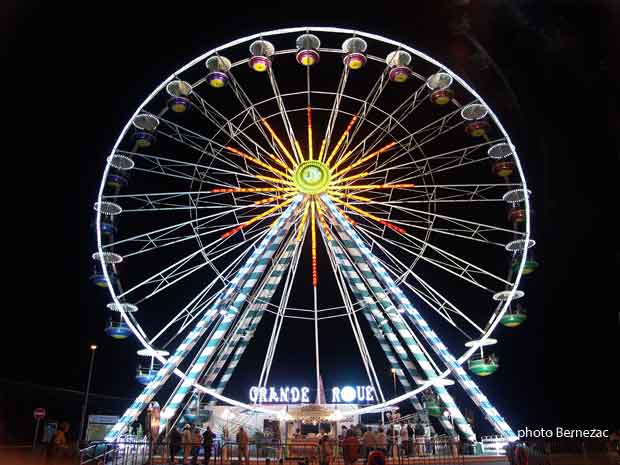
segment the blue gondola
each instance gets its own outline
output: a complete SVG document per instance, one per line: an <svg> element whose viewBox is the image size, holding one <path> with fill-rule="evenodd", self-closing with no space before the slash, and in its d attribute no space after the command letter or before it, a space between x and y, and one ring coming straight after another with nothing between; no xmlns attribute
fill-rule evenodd
<svg viewBox="0 0 620 465"><path fill-rule="evenodd" d="M114 223L110 219L102 217L100 225L102 234L109 236L113 236L117 233L117 229Z"/></svg>
<svg viewBox="0 0 620 465"><path fill-rule="evenodd" d="M91 282L97 286L101 288L108 288L108 284L103 273L100 269L96 269L94 273L90 277ZM112 270L108 270L108 274L113 287L116 289L118 288L118 277L116 273Z"/></svg>
<svg viewBox="0 0 620 465"><path fill-rule="evenodd" d="M136 379L140 384L145 385L149 384L154 378L156 373L155 371L147 369L139 368L138 368L136 376Z"/></svg>
<svg viewBox="0 0 620 465"><path fill-rule="evenodd" d="M105 329L106 334L112 338L120 340L125 339L131 334L130 328L122 321L118 322L110 321L108 325Z"/></svg>

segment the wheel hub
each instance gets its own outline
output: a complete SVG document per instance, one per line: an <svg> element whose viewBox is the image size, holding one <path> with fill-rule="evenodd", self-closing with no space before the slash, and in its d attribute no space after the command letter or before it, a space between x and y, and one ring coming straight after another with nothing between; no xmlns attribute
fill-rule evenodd
<svg viewBox="0 0 620 465"><path fill-rule="evenodd" d="M309 160L301 163L297 168L294 175L294 181L297 188L302 192L308 194L318 194L325 191L330 181L330 173L325 163L315 160Z"/></svg>

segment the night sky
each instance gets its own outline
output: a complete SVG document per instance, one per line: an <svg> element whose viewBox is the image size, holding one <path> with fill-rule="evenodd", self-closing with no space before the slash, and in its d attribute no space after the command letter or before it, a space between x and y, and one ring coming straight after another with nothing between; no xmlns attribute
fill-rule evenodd
<svg viewBox="0 0 620 465"><path fill-rule="evenodd" d="M28 441L33 406L46 406L51 417L69 419L78 427L80 394L36 388L35 384L79 391L85 388L91 342L99 345L91 391L106 396L132 399L140 390L134 380L136 340L115 341L104 336L107 296L89 283L95 240L90 228L91 212L106 155L135 107L171 72L207 50L235 38L281 27L307 25L337 26L381 34L416 47L444 63L465 78L491 105L517 145L533 197L536 215L533 235L541 267L527 282L528 319L501 350L502 369L479 385L514 427L619 427L617 397L619 320L615 296L618 259L616 218L618 214L616 181L618 166L618 114L613 112L615 80L611 80L612 44L617 44L617 14L601 2L537 1L497 2L472 0L468 10L472 35L495 62L485 64L472 42L451 32L451 25L461 14L448 2L423 2L428 6L405 9L399 4L381 4L381 12L355 6L345 9L282 6L199 10L179 4L161 10L106 4L51 12L32 2L4 8L3 44L12 63L5 71L3 125L5 267L4 330L0 343L5 362L0 381L0 441ZM121 413L128 401L94 396L91 413ZM309 366L307 375L293 369L289 384L313 383ZM344 367L339 378L325 385L359 382ZM345 352L350 341L333 339L334 354ZM258 349L243 362L242 371L258 362ZM281 363L295 363L294 343L290 343L290 358ZM238 396L246 390L242 380ZM324 363L339 366L336 359Z"/></svg>

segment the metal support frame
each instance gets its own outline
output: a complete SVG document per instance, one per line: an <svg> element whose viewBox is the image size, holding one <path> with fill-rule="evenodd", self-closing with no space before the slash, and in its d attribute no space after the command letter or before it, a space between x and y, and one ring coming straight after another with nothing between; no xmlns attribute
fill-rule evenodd
<svg viewBox="0 0 620 465"><path fill-rule="evenodd" d="M335 255L340 268L356 298L364 304L362 312L378 340L392 368L396 369L396 375L404 389L408 391L413 389L402 368L396 356L405 367L410 376L421 384L422 378L392 328L388 323L388 319L384 318L382 313L368 288L345 254L341 247L332 236L330 241L330 245ZM451 423L440 417L440 422L450 437L456 434ZM425 410L416 395L410 400L415 408L419 413ZM342 236L343 230L336 224L334 229ZM438 395L444 394L437 385L435 389Z"/></svg>
<svg viewBox="0 0 620 465"><path fill-rule="evenodd" d="M278 262L271 268L270 273L263 287L252 306L250 317L250 324L246 327L250 337L242 338L230 360L216 388L219 393L223 392L251 339L253 334L261 320L267 305L278 287L281 280L293 259L297 245L292 237L293 241L285 249ZM205 384L210 386L214 381L218 374L215 370L207 378ZM209 403L213 404L216 400L213 400ZM232 346L230 352L232 353Z"/></svg>
<svg viewBox="0 0 620 465"><path fill-rule="evenodd" d="M261 251L255 264L249 262L245 265L252 272L243 274L245 279L237 295L228 307L226 315L190 370L181 385L171 397L171 402L162 412L162 419L160 425L160 431L165 428L168 419L174 416L179 406L193 385L206 367L212 356L243 306L269 265L271 259L280 245L290 228L292 214L301 199L297 198L282 215L256 251Z"/></svg>
<svg viewBox="0 0 620 465"><path fill-rule="evenodd" d="M212 317L218 313L223 304L235 291L255 267L255 265L263 255L268 247L271 253L275 252L270 248L275 242L275 236L285 230L284 225L290 223L290 218L300 202L300 198L296 198L292 203L282 214L247 261L244 266L240 268L236 275L227 286L226 290L213 305L211 310L206 312L201 319L178 347L173 356L169 357L153 379L136 399L106 436L105 441L113 441L126 429L129 424L135 420L169 378L172 373L185 358L205 332ZM252 277L252 285L256 282ZM164 416L162 411L162 421ZM259 268L263 269L264 265Z"/></svg>
<svg viewBox="0 0 620 465"><path fill-rule="evenodd" d="M324 195L323 200L330 210L338 223L346 232L350 239L346 243L347 248L351 247L349 251L363 266L363 272L367 272L377 285L377 291L375 295L388 297L383 287L388 290L399 305L412 317L411 319L416 328L447 367L451 369L456 379L472 400L480 409L497 432L510 441L516 440L517 436L462 367L404 294L398 287L385 269L369 250L355 230L345 220L328 197ZM450 405L446 405L458 427L462 421L458 415L462 416L458 410L453 411ZM466 420L462 418L466 425Z"/></svg>

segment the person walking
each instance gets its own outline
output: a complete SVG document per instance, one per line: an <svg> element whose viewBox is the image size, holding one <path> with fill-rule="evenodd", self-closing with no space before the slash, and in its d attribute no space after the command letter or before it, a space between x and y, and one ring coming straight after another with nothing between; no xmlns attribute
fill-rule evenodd
<svg viewBox="0 0 620 465"><path fill-rule="evenodd" d="M238 446L239 454L239 461L240 463L243 456L244 460L245 465L249 465L249 438L246 432L242 426L240 426L236 436L236 441Z"/></svg>
<svg viewBox="0 0 620 465"><path fill-rule="evenodd" d="M193 436L191 426L190 424L186 424L183 428L182 438L183 456L183 465L189 465L189 457L192 451Z"/></svg>
<svg viewBox="0 0 620 465"><path fill-rule="evenodd" d="M353 430L349 429L346 434L346 438L342 441L343 457L344 465L353 465L357 460L359 456L359 450L360 446L359 441L355 435Z"/></svg>
<svg viewBox="0 0 620 465"><path fill-rule="evenodd" d="M195 427L192 434L192 465L197 465L202 441L202 437L198 428Z"/></svg>
<svg viewBox="0 0 620 465"><path fill-rule="evenodd" d="M213 443L214 441L215 435L208 425L202 436L202 441L204 452L204 464L209 465L210 460L212 452Z"/></svg>
<svg viewBox="0 0 620 465"><path fill-rule="evenodd" d="M404 455L402 456L408 455L408 449L409 437L407 428L405 423L401 424L400 432L400 436L401 454L399 455Z"/></svg>

